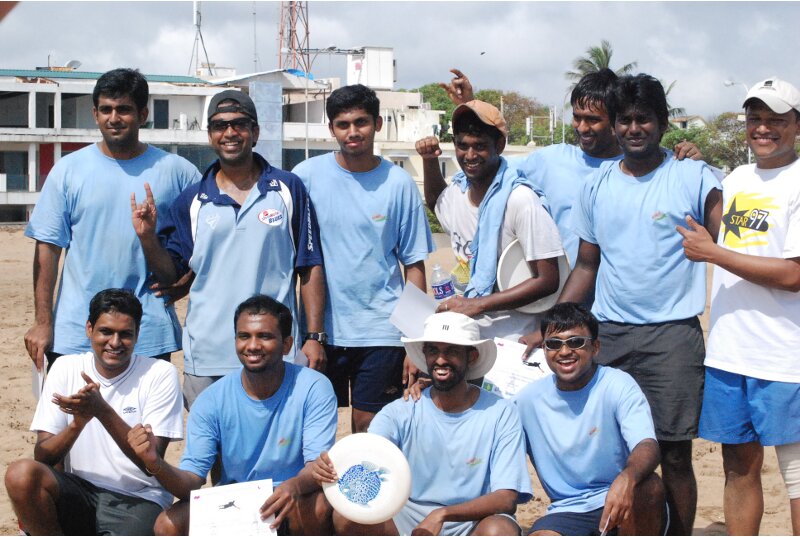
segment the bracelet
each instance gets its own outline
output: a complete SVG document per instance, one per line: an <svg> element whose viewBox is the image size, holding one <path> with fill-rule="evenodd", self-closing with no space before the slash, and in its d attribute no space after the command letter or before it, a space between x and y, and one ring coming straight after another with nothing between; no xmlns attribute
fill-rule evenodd
<svg viewBox="0 0 800 537"><path fill-rule="evenodd" d="M149 476L154 477L159 473L160 473L163 468L163 461L158 463L160 464L159 465L157 470L156 471L152 471L148 469L146 465L144 465L145 473Z"/></svg>

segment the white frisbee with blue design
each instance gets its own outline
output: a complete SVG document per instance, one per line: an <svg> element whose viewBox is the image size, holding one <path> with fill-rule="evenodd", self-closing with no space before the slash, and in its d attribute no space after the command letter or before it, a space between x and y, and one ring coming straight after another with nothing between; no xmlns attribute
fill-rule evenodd
<svg viewBox="0 0 800 537"><path fill-rule="evenodd" d="M349 520L363 524L378 524L390 519L398 513L408 500L411 490L411 474L409 465L404 455L393 443L381 436L369 433L357 433L345 437L334 444L328 454L339 478L337 482L323 484L323 489L327 499L335 510Z"/></svg>

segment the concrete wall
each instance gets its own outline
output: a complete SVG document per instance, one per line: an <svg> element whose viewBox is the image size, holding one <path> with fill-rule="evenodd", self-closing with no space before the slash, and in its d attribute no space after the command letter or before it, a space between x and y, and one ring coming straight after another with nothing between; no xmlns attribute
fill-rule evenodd
<svg viewBox="0 0 800 537"><path fill-rule="evenodd" d="M17 127L28 127L28 94L16 95L0 99L0 126Z"/></svg>

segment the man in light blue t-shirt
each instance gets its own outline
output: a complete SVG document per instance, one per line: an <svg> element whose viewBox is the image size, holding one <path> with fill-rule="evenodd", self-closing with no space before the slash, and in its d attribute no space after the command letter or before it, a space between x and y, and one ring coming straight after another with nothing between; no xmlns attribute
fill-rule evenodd
<svg viewBox="0 0 800 537"><path fill-rule="evenodd" d="M691 440L696 437L703 389L703 362L705 353L702 330L697 316L703 312L706 299L706 265L690 261L684 254L681 235L675 229L689 216L704 224L713 237L717 236L721 214L721 185L709 166L700 161L674 161L670 152L659 148L660 139L668 127L668 109L663 87L657 79L644 74L619 78L608 110L624 155L623 160L604 163L592 181L584 185L572 214L575 232L581 238L577 261L558 302L581 302L594 288L595 300L592 311L599 320L602 349L597 362L629 372L641 387L651 407L662 456L662 475L673 514L671 521L676 534L683 535L692 531L697 493L691 458Z"/></svg>
<svg viewBox="0 0 800 537"><path fill-rule="evenodd" d="M403 339L409 357L419 369L430 373L432 386L424 390L418 400L398 400L386 406L371 423L368 432L388 438L404 453L411 470L411 495L405 506L395 517L381 524L366 527L348 520L338 513L332 515L337 535L463 535L520 535L520 528L513 516L516 506L531 499L531 485L525 462L523 435L515 405L466 382L484 376L494 364L497 350L492 339L481 339L478 323L461 313L445 312L431 315L426 321L423 336L418 339ZM338 478L327 454L323 452L312 468L313 475L319 482L335 482Z"/></svg>
<svg viewBox="0 0 800 537"><path fill-rule="evenodd" d="M372 418L384 406L402 394L405 377L416 375L404 362L405 353L400 342L400 332L388 321L406 282L426 291L424 261L434 247L422 201L415 183L405 171L374 154L374 137L382 126L379 101L374 91L361 84L341 87L332 93L325 104L330 130L341 150L308 159L293 169L306 186L318 217L322 249L324 253L326 290L324 319L325 333L313 335L324 343L328 360L326 372L334 386L340 406L345 407L352 401L352 432L365 432Z"/></svg>
<svg viewBox="0 0 800 537"><path fill-rule="evenodd" d="M203 486L209 471L219 455L222 465L221 485L266 479L273 479L274 493L265 499L260 511L262 520L275 515L272 527L291 535L330 535L331 510L311 473L313 461L334 443L337 423L336 399L330 383L320 372L283 361L293 345L291 312L286 306L265 295L256 295L240 303L234 315L236 353L243 368L222 378L199 395L189 415L186 446L179 467L172 466L156 451L152 432L147 424L135 426L128 435L128 443L145 464L145 469L180 501L161 514L155 524L156 535L189 535L189 493Z"/></svg>
<svg viewBox="0 0 800 537"><path fill-rule="evenodd" d="M525 434L528 454L551 501L547 514L533 523L532 534L549 531L564 535L600 535L605 529L631 535L663 535L665 502L663 485L654 471L659 464L660 454L649 406L643 393L631 376L622 371L597 365L594 360L600 349L597 320L585 307L572 303L560 303L544 314L540 324L546 360L554 374L529 385L518 394L514 401L518 408Z"/></svg>
<svg viewBox="0 0 800 537"><path fill-rule="evenodd" d="M137 355L169 358L170 353L180 349L180 328L173 307L151 290L145 258L130 222L130 195L145 196L144 184L149 183L158 200L158 208L163 216L181 191L200 178L197 169L184 159L139 141L139 128L147 121L149 92L147 82L142 74L133 69L115 69L100 76L93 91L93 113L102 137L101 141L81 149L58 160L47 178L24 235L36 240L33 268L35 317L34 324L25 335L25 346L32 360L41 370L46 353L49 362L64 354L79 354L91 349L85 330L85 313L94 294L109 287L130 289L142 303L144 313L135 351ZM66 250L57 301L53 299L62 248Z"/></svg>

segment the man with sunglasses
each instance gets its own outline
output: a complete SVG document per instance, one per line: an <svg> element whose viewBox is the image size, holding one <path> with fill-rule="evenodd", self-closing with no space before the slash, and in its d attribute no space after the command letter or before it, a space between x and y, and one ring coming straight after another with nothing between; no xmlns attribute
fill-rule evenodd
<svg viewBox="0 0 800 537"><path fill-rule="evenodd" d="M654 535L663 533L665 506L663 484L654 472L661 459L649 406L643 393L631 376L622 371L597 365L594 359L600 349L597 320L584 306L574 303L560 303L544 314L540 325L546 360L554 374L530 384L520 392L514 401L518 408L526 438L527 451L551 503L545 516L537 520L532 527L532 535L594 535L619 530L632 535Z"/></svg>
<svg viewBox="0 0 800 537"><path fill-rule="evenodd" d="M161 284L168 285L189 272L193 273L183 337L184 361L184 393L186 405L189 409L198 394L216 380L241 367L228 331L219 328L228 325L238 303L255 294L265 294L286 305L297 319L296 285L299 274L301 296L309 332L323 331L324 286L317 220L306 189L296 175L274 167L252 149L260 136L256 108L250 97L238 90L226 90L212 97L208 113L208 137L219 158L208 169L199 183L183 192L170 209L160 238L155 234L155 202L149 189L145 202L138 206L132 198L133 223L146 256L149 267ZM319 341L308 339L302 348L312 368L324 369L325 353ZM296 319L292 326L292 337L300 341ZM296 353L290 352L286 360L293 361Z"/></svg>

